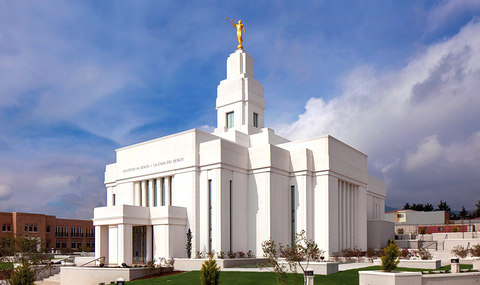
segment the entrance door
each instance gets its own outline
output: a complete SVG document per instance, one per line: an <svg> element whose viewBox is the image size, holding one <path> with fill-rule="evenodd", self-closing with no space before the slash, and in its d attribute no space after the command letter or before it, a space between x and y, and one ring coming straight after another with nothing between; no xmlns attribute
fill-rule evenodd
<svg viewBox="0 0 480 285"><path fill-rule="evenodd" d="M145 264L146 256L146 226L134 226L133 229L132 237L133 247L132 245L133 251L133 264Z"/></svg>

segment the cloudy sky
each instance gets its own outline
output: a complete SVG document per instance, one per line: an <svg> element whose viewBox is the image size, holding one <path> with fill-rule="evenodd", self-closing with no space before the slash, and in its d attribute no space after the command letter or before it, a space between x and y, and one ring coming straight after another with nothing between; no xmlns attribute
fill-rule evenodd
<svg viewBox="0 0 480 285"><path fill-rule="evenodd" d="M192 128L211 129L216 123L215 101L218 82L226 77L225 59L236 47L235 32L225 17L244 20L246 30L244 48L255 58L255 76L264 86L267 105L266 124L281 135L294 139L330 134L368 154L370 172L387 183L388 206L400 207L406 202L429 202L436 205L440 199L446 200L455 210L463 205L469 210L480 197L480 0L433 1L368 1L210 1L5 1L0 3L0 211L18 211L54 214L60 217L92 218L93 207L105 205L104 166L113 162L116 148Z"/></svg>

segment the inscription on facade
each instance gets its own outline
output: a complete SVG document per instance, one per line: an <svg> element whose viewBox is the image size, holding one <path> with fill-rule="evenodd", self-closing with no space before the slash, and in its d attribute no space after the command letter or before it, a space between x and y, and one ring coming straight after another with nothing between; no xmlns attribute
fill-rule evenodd
<svg viewBox="0 0 480 285"><path fill-rule="evenodd" d="M176 158L171 160L167 160L158 162L150 163L152 164L147 164L135 167L131 167L123 170L123 173L127 173L141 170L145 169L154 168L162 166L176 163L184 161L184 158L182 157L180 158Z"/></svg>

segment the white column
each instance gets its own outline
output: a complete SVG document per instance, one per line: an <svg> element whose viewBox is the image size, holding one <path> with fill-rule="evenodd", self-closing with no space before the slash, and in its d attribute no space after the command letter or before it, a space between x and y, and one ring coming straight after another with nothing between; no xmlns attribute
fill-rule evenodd
<svg viewBox="0 0 480 285"><path fill-rule="evenodd" d="M126 224L119 224L117 227L117 241L118 253L117 262L120 267L123 262L129 265L132 264L132 225Z"/></svg>
<svg viewBox="0 0 480 285"><path fill-rule="evenodd" d="M113 204L113 187L107 187L107 206L112 206Z"/></svg>
<svg viewBox="0 0 480 285"><path fill-rule="evenodd" d="M105 264L108 264L108 226L95 226L95 258L105 257ZM99 263L98 261L97 264Z"/></svg>
<svg viewBox="0 0 480 285"><path fill-rule="evenodd" d="M141 205L141 206L145 207L147 206L146 203L147 190L146 187L147 189L146 181L142 181L141 184L142 182L141 192L142 190Z"/></svg>
<svg viewBox="0 0 480 285"><path fill-rule="evenodd" d="M152 226L148 225L146 227L146 260L147 262L153 260L153 258L152 254L153 250L152 231Z"/></svg>
<svg viewBox="0 0 480 285"><path fill-rule="evenodd" d="M171 196L170 189L170 177L165 177L165 189L162 190L165 191L165 204L166 206L170 206L171 205L170 202L171 199L170 194Z"/></svg>
<svg viewBox="0 0 480 285"><path fill-rule="evenodd" d="M155 197L154 194L154 179L150 179L149 184L149 197L150 205L148 206L153 207L154 207L155 203L154 202Z"/></svg>
<svg viewBox="0 0 480 285"><path fill-rule="evenodd" d="M134 205L139 206L140 206L141 201L140 200L140 195L141 197L140 190L140 182L134 182L135 196Z"/></svg>

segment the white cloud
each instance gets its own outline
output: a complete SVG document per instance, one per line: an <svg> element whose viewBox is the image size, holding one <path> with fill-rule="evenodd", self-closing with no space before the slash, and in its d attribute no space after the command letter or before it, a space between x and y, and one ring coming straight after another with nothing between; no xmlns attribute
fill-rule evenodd
<svg viewBox="0 0 480 285"><path fill-rule="evenodd" d="M445 24L453 20L454 17L458 16L463 13L475 11L480 11L480 1L476 0L448 0L440 4L430 11L427 20L428 27L428 31L431 32Z"/></svg>
<svg viewBox="0 0 480 285"><path fill-rule="evenodd" d="M442 154L442 147L439 142L437 134L427 137L418 145L417 149L413 152L407 152L405 162L405 167L407 171L411 171L419 169L419 168L427 166L434 161L439 158Z"/></svg>
<svg viewBox="0 0 480 285"><path fill-rule="evenodd" d="M441 170L458 174L459 160L464 161L475 152L477 157L479 152L477 136L475 132L479 131L480 111L480 79L480 22L473 21L461 29L459 33L451 38L432 45L409 60L407 65L397 70L380 70L373 66L358 66L342 79L342 94L328 101L318 97L313 97L305 104L305 110L294 123L277 126L279 134L294 139L330 134L368 154L370 165L377 174L384 175L383 179L392 182L389 190L391 194L397 191L407 191L414 188L415 183L429 183L437 174L430 173L431 177L424 177L423 181L413 179L409 181L408 173L402 171L420 170L422 166L429 166L440 159L443 164ZM472 189L476 187L473 175L465 178L457 188ZM395 185L401 175L404 179L402 189ZM446 188L438 191L447 191Z"/></svg>
<svg viewBox="0 0 480 285"><path fill-rule="evenodd" d="M9 186L5 185L0 185L0 200L8 200L12 195L12 191Z"/></svg>

